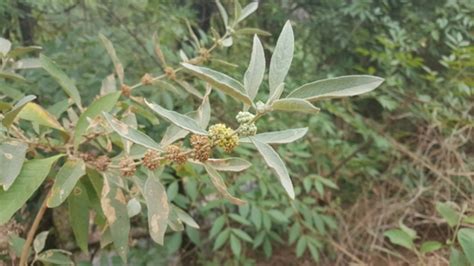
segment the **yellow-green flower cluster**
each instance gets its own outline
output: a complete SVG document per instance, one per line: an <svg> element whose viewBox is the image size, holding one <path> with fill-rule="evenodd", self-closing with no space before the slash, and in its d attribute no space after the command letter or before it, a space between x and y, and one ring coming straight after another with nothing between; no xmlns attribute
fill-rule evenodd
<svg viewBox="0 0 474 266"><path fill-rule="evenodd" d="M209 127L209 137L213 145L216 145L222 148L227 152L231 152L238 144L239 138L235 131L229 127L228 128L225 124L219 123L220 124L216 124Z"/></svg>
<svg viewBox="0 0 474 266"><path fill-rule="evenodd" d="M236 117L236 119L240 124L239 131L239 135L242 136L252 136L256 134L257 132L257 128L254 122L253 121L255 117L256 116L248 112L239 112Z"/></svg>

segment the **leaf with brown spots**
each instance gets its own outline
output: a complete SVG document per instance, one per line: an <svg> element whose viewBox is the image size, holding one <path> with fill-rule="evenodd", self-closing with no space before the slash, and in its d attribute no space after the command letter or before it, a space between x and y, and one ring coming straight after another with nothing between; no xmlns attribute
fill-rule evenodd
<svg viewBox="0 0 474 266"><path fill-rule="evenodd" d="M158 177L156 177L152 171L148 171L148 178L145 184L144 192L144 196L148 209L148 219L150 235L155 242L161 245L163 245L164 238L166 231L170 209L166 192L164 187L160 182Z"/></svg>
<svg viewBox="0 0 474 266"><path fill-rule="evenodd" d="M0 144L0 185L3 185L3 189L8 190L15 180L19 174L22 168L28 146L27 144L15 141L11 141Z"/></svg>

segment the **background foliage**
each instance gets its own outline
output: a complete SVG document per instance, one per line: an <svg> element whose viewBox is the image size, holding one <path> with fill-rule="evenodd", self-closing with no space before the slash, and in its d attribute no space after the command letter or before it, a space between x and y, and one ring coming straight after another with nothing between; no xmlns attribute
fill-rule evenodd
<svg viewBox="0 0 474 266"><path fill-rule="evenodd" d="M287 163L296 189L296 199L290 202L261 160L252 161L254 167L235 178L232 190L250 191L242 196L250 203L244 207L237 207L217 200L202 206L199 184L182 187L175 172L165 173L165 184L170 200L189 211L201 226L199 231L187 226L183 233L168 234L164 248L154 245L143 232L147 222L140 217L133 220L133 245L129 258L130 264L173 263L273 263L296 264L317 260L322 263L346 265L350 262L381 264L389 262L439 261L455 263L456 255L463 247L455 240L463 228L472 228L473 203L473 54L474 5L469 1L325 1L261 1L258 11L244 22L245 27L259 28L269 32L260 36L267 55L272 51L282 25L288 19L293 20L296 44L294 59L286 82L284 96L300 84L323 78L352 74L371 74L386 78L384 85L370 94L354 98L321 102L321 113L305 116L277 112L258 124L259 132L301 127L310 122L307 137L295 143L278 147L278 151ZM170 65L178 65L180 48L188 54L193 54L192 39L185 24L187 20L203 41L212 28L224 31L216 5L211 1L72 1L8 1L0 3L0 33L17 45L41 45L44 53L53 59L75 81L86 106L98 94L103 79L111 73L113 66L98 37L100 32L111 40L124 66L127 84L135 84L145 72L157 75L163 73L153 48L152 35L156 30L165 57ZM15 100L22 96L8 88L39 96L37 102L48 109L67 97L43 70L29 70L21 73L32 83L28 86L0 81L0 88L5 96ZM209 66L241 80L249 59L252 41L249 35L236 38L232 47L214 51ZM147 86L140 89L139 94L170 109L185 113L200 105L191 95L173 86ZM42 229L53 228L47 246L60 247L76 253L77 261L88 261L75 246L67 225L58 223L64 216L59 209L48 213ZM221 95L212 95L220 104L212 106L212 118L236 126L233 115L240 107ZM90 254L97 260L120 262L113 252L102 250ZM20 218L20 223L29 224L36 207L34 199ZM144 119L140 122L148 134L158 136L165 126L154 127ZM434 252L423 252L421 246L427 241L437 241L441 246ZM400 223L415 230L417 236L411 243ZM253 150L238 148L237 153L251 158ZM451 224L444 208L451 210L457 221ZM221 1L231 11L233 1ZM190 173L184 173L191 178L200 178ZM260 93L268 91L265 84Z"/></svg>

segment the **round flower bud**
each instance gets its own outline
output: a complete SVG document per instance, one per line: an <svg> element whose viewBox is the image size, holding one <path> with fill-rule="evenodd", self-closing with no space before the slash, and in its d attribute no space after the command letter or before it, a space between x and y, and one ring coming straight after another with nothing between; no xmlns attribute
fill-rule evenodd
<svg viewBox="0 0 474 266"><path fill-rule="evenodd" d="M187 160L187 155L182 153L180 147L176 145L169 145L166 149L166 159L167 159L178 164L184 164Z"/></svg>
<svg viewBox="0 0 474 266"><path fill-rule="evenodd" d="M236 117L236 120L241 124L246 123L250 123L255 117L255 115L254 115L249 112L239 112Z"/></svg>
<svg viewBox="0 0 474 266"><path fill-rule="evenodd" d="M143 166L144 166L150 170L154 170L158 168L160 165L160 155L157 151L151 150L147 150L147 151L144 156L143 161Z"/></svg>
<svg viewBox="0 0 474 266"><path fill-rule="evenodd" d="M130 177L134 175L136 171L136 165L134 164L134 160L128 157L124 157L120 160L119 165L119 167L121 175L125 177Z"/></svg>
<svg viewBox="0 0 474 266"><path fill-rule="evenodd" d="M209 128L209 136L213 145L216 145L222 148L227 152L231 152L238 144L239 138L235 131L224 124L220 123L221 124L216 124L210 127Z"/></svg>
<svg viewBox="0 0 474 266"><path fill-rule="evenodd" d="M100 171L105 171L107 170L110 163L110 158L105 155L100 155L102 156L97 157L94 162L96 168Z"/></svg>
<svg viewBox="0 0 474 266"><path fill-rule="evenodd" d="M122 84L121 89L122 94L126 97L129 97L131 94L131 89L132 91L131 87L125 84Z"/></svg>
<svg viewBox="0 0 474 266"><path fill-rule="evenodd" d="M211 152L211 145L209 140L207 136L197 135L195 135L195 134L191 136L190 141L193 148L193 160L197 160L202 162L207 161L210 156Z"/></svg>

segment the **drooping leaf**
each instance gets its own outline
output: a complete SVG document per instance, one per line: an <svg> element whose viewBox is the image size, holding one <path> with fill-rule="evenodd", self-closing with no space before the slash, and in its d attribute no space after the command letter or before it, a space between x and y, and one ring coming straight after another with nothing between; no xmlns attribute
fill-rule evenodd
<svg viewBox="0 0 474 266"><path fill-rule="evenodd" d="M217 6L222 19L225 27L226 29L228 26L228 16L227 12L224 7L219 0L217 0L215 1Z"/></svg>
<svg viewBox="0 0 474 266"><path fill-rule="evenodd" d="M67 160L57 174L52 188L51 193L47 201L47 205L49 208L53 208L57 207L62 204L73 190L77 183L80 178L86 174L86 167L84 161L80 159L75 160L71 159Z"/></svg>
<svg viewBox="0 0 474 266"><path fill-rule="evenodd" d="M393 244L401 246L411 250L412 248L413 250L414 246L413 240L408 234L403 231L399 229L391 229L393 230L389 230L384 233L384 236L388 237Z"/></svg>
<svg viewBox="0 0 474 266"><path fill-rule="evenodd" d="M76 149L78 146L84 139L83 135L86 131L89 124L88 118L92 120L94 119L103 112L110 112L115 105L121 94L120 92L112 92L101 97L93 102L87 108L81 115L78 120L76 124L74 135L74 145Z"/></svg>
<svg viewBox="0 0 474 266"><path fill-rule="evenodd" d="M181 63L181 65L193 74L202 79L206 81L210 84L216 89L221 91L226 94L248 105L252 105L252 101L247 94L246 94L242 84L236 80L224 74L211 69L206 68L193 65L186 63Z"/></svg>
<svg viewBox="0 0 474 266"><path fill-rule="evenodd" d="M104 183L101 195L101 205L109 226L110 232L115 249L124 262L126 261L128 252L128 243L130 228L130 223L127 210L126 201L123 191L115 183L110 180L111 179L109 175L104 174Z"/></svg>
<svg viewBox="0 0 474 266"><path fill-rule="evenodd" d="M35 159L25 162L16 180L9 189L8 191L0 191L0 214L0 225L6 223L18 209L20 209L39 187L41 185L48 174L52 166L62 155L57 155L43 159Z"/></svg>
<svg viewBox="0 0 474 266"><path fill-rule="evenodd" d="M205 130L201 128L197 122L191 118L185 115L172 111L166 109L157 104L151 103L150 103L145 100L145 102L148 106L151 109L161 116L165 118L177 126L194 133L202 135L206 135L208 134Z"/></svg>
<svg viewBox="0 0 474 266"><path fill-rule="evenodd" d="M20 172L24 162L26 153L28 146L26 143L15 141L3 142L5 143L0 144L0 184L6 192L14 182L18 176Z"/></svg>
<svg viewBox="0 0 474 266"><path fill-rule="evenodd" d="M327 98L332 98L354 96L372 91L383 83L384 79L375 76L365 75L352 75L350 76L344 76L315 81L304 85L296 89L289 94L286 98L299 98L311 101Z"/></svg>
<svg viewBox="0 0 474 266"><path fill-rule="evenodd" d="M124 82L124 71L123 66L120 61L113 46L112 42L108 39L102 34L99 34L99 38L100 38L109 55L110 56L115 68L115 70L121 84L125 83Z"/></svg>
<svg viewBox="0 0 474 266"><path fill-rule="evenodd" d="M290 129L279 131L261 133L254 136L252 138L260 142L270 144L281 144L290 143L295 141L303 137L307 132L309 128L298 128L294 129ZM251 143L250 138L247 137L239 139L241 143Z"/></svg>
<svg viewBox="0 0 474 266"><path fill-rule="evenodd" d="M463 250L466 257L471 264L471 265L474 264L474 229L470 228L463 228L458 231L457 236L459 242Z"/></svg>
<svg viewBox="0 0 474 266"><path fill-rule="evenodd" d="M72 99L79 107L82 107L81 102L81 98L78 90L73 80L72 80L49 58L41 53L40 58L42 67L55 79L64 90Z"/></svg>
<svg viewBox="0 0 474 266"><path fill-rule="evenodd" d="M269 70L269 79L270 95L274 94L273 93L280 84L283 83L286 76L288 72L293 58L294 48L294 36L292 28L290 21L287 21L284 26L280 34L276 45L271 58Z"/></svg>
<svg viewBox="0 0 474 266"><path fill-rule="evenodd" d="M237 198L231 195L228 191L224 181L222 177L211 165L205 164L205 168L210 177L211 181L221 195L227 199L232 203L237 205L241 205L246 204L246 201Z"/></svg>
<svg viewBox="0 0 474 266"><path fill-rule="evenodd" d="M122 137L126 139L135 143L154 150L161 151L161 148L159 144L155 142L155 141L145 134L133 128L118 120L109 114L104 112L103 111L103 115L113 130L119 134Z"/></svg>
<svg viewBox="0 0 474 266"><path fill-rule="evenodd" d="M258 2L257 1L253 1L255 2L252 2L247 5L241 10L239 15L234 23L235 24L236 24L248 17L250 15L257 10L258 6Z"/></svg>
<svg viewBox="0 0 474 266"><path fill-rule="evenodd" d="M294 199L295 195L293 185L289 176L288 171L283 161L273 148L269 145L265 143L261 142L253 137L250 138L250 139L264 159L268 166L273 169L279 178L280 182L291 199Z"/></svg>
<svg viewBox="0 0 474 266"><path fill-rule="evenodd" d="M320 109L316 107L309 102L303 99L293 98L284 98L286 99L281 99L274 101L272 105L272 109L275 110L291 112L315 113L319 113Z"/></svg>
<svg viewBox="0 0 474 266"><path fill-rule="evenodd" d="M227 158L223 159L209 159L205 162L213 168L218 171L226 171L239 172L244 170L250 167L251 163L243 159L239 158Z"/></svg>
<svg viewBox="0 0 474 266"><path fill-rule="evenodd" d="M28 102L21 110L18 115L21 119L27 120L38 124L56 129L64 132L65 130L53 115L52 115L39 105L32 102Z"/></svg>
<svg viewBox="0 0 474 266"><path fill-rule="evenodd" d="M82 183L83 182L78 182L72 191L72 192L68 198L68 203L69 219L73 232L75 239L77 244L84 253L88 254L88 248L89 226L89 199L88 194L86 188Z"/></svg>
<svg viewBox="0 0 474 266"><path fill-rule="evenodd" d="M8 113L6 113L4 118L2 121L3 125L8 128L14 121L14 120L18 114L26 104L30 102L35 99L36 99L36 96L32 95L27 95L18 101Z"/></svg>
<svg viewBox="0 0 474 266"><path fill-rule="evenodd" d="M448 203L438 202L436 204L436 209L438 212L446 221L450 227L453 227L457 225L459 221L459 215L457 211L453 208L451 204Z"/></svg>
<svg viewBox="0 0 474 266"><path fill-rule="evenodd" d="M148 210L148 222L150 234L153 240L160 245L164 245L164 238L168 222L168 217L170 213L170 209L166 192L166 190L152 171L148 171L148 177L145 185L145 189L144 195Z"/></svg>
<svg viewBox="0 0 474 266"><path fill-rule="evenodd" d="M257 35L254 34L252 51L250 61L246 72L244 76L244 87L247 93L251 100L254 100L263 79L265 71L265 57L263 47Z"/></svg>

